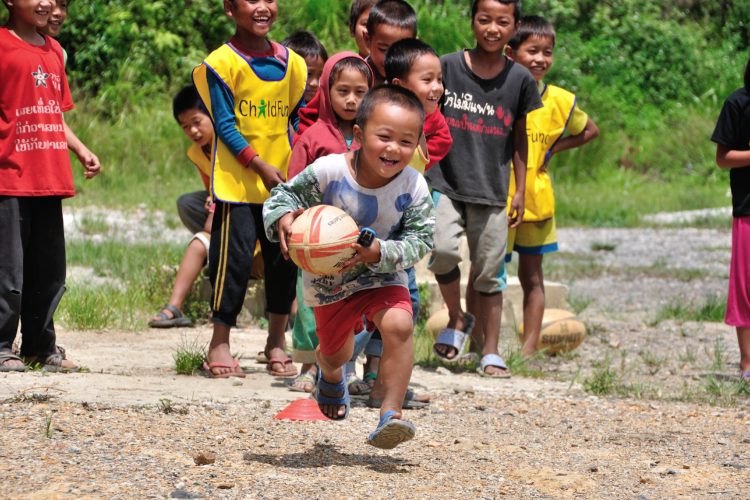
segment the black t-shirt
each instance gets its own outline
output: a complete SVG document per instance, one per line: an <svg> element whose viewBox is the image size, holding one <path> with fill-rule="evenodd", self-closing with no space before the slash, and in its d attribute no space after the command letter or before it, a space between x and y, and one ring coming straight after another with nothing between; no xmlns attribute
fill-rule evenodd
<svg viewBox="0 0 750 500"><path fill-rule="evenodd" d="M465 60L464 50L441 57L445 94L442 110L454 142L450 152L439 164L427 172L426 177L432 188L454 200L492 206L505 207L507 203L510 167L513 151L513 128L515 121L524 117L531 111L542 106L536 82L527 69L521 65L506 59L505 68L493 79L482 79L471 70Z"/></svg>
<svg viewBox="0 0 750 500"><path fill-rule="evenodd" d="M712 136L711 141L724 146L731 150L745 151L750 150L750 95L745 88L741 88L730 95L726 100L722 109ZM741 217L750 216L750 163L748 166L730 169L730 185L732 194L733 212L733 217Z"/></svg>

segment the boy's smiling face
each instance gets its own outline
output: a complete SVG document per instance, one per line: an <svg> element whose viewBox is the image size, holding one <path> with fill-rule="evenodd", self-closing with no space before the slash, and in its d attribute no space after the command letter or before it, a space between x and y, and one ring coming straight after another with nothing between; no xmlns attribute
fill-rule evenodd
<svg viewBox="0 0 750 500"><path fill-rule="evenodd" d="M32 26L38 30L44 29L48 23L50 15L55 5L54 0L14 0L10 1L6 0L5 3L9 9L16 23L22 23L23 25Z"/></svg>
<svg viewBox="0 0 750 500"><path fill-rule="evenodd" d="M515 17L515 6L512 4L505 4L501 3L497 0L481 0L477 6L477 11L472 20L472 28L479 48L488 53L494 53L502 51L505 46L515 33L517 21Z"/></svg>
<svg viewBox="0 0 750 500"><path fill-rule="evenodd" d="M541 81L552 66L554 43L551 37L533 35L528 38L515 50L508 48L508 55L514 60L528 69L537 82Z"/></svg>
<svg viewBox="0 0 750 500"><path fill-rule="evenodd" d="M439 58L430 53L421 55L415 59L408 74L404 80L394 79L393 83L407 88L416 94L425 109L425 114L432 114L436 109L439 101L444 91L441 66Z"/></svg>
<svg viewBox="0 0 750 500"><path fill-rule="evenodd" d="M238 35L256 38L265 38L277 16L277 5L276 0L224 0L224 9L226 14L234 19Z"/></svg>
<svg viewBox="0 0 750 500"><path fill-rule="evenodd" d="M55 4L49 17L49 20L45 32L48 36L57 37L67 16L67 10L68 0L56 0Z"/></svg>
<svg viewBox="0 0 750 500"><path fill-rule="evenodd" d="M177 120L185 135L193 142L197 144L201 147L205 147L211 144L213 136L213 125L208 115L203 110L196 108L191 108L181 113L177 116Z"/></svg>
<svg viewBox="0 0 750 500"><path fill-rule="evenodd" d="M422 129L422 124L420 115L416 110L408 109L390 102L382 102L374 106L367 120L363 129L355 124L354 130L355 136L361 147L359 153L360 157L357 167L357 180L360 185L372 188L384 186L408 165L418 144Z"/></svg>
<svg viewBox="0 0 750 500"><path fill-rule="evenodd" d="M379 24L373 29L374 33L366 33L365 37L370 51L370 59L373 65L381 77L385 75L384 62L386 53L392 44L400 40L408 38L413 38L415 35L411 29L385 24Z"/></svg>

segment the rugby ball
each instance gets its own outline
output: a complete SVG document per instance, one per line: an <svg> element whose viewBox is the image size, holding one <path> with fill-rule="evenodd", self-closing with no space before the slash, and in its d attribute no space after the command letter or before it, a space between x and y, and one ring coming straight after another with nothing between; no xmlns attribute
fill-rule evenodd
<svg viewBox="0 0 750 500"><path fill-rule="evenodd" d="M319 205L307 209L293 221L287 241L290 256L297 266L307 272L318 275L327 275L339 273L342 265L356 253L351 245L357 241L359 234L359 228L355 221L345 212L337 207L326 205Z"/></svg>
<svg viewBox="0 0 750 500"><path fill-rule="evenodd" d="M586 335L586 327L572 312L560 309L545 309L542 324L541 334L537 346L537 350L545 350L547 354L557 354L571 351L580 345L583 341ZM525 340L523 323L521 323L518 334L522 344Z"/></svg>

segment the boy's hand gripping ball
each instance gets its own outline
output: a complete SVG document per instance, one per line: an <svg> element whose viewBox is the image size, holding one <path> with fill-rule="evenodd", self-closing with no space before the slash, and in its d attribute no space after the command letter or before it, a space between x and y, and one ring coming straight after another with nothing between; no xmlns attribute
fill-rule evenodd
<svg viewBox="0 0 750 500"><path fill-rule="evenodd" d="M359 240L360 231L355 221L345 212L339 208L327 205L319 205L307 209L294 220L291 226L291 231L287 238L289 255L298 267L313 274L323 275L339 273L344 263L353 257L355 252L351 245Z"/></svg>

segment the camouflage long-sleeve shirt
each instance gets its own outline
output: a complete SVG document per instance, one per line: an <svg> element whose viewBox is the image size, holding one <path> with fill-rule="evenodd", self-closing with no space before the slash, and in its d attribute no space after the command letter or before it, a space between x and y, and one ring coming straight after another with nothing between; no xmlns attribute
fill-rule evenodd
<svg viewBox="0 0 750 500"><path fill-rule="evenodd" d="M341 300L361 290L394 285L408 287L408 281L404 270L413 266L425 255L432 250L434 222L433 203L425 180L416 170L407 167L387 185L377 189L370 189L360 186L352 176L344 155L330 155L319 159L288 183L277 186L271 192L271 197L264 203L263 216L267 237L273 241L278 241L276 222L288 212L321 204L333 205L345 211L362 227L370 227L377 232L381 248L381 261L370 265L361 265L341 274L321 276L303 272L305 302L312 307L328 304Z"/></svg>

